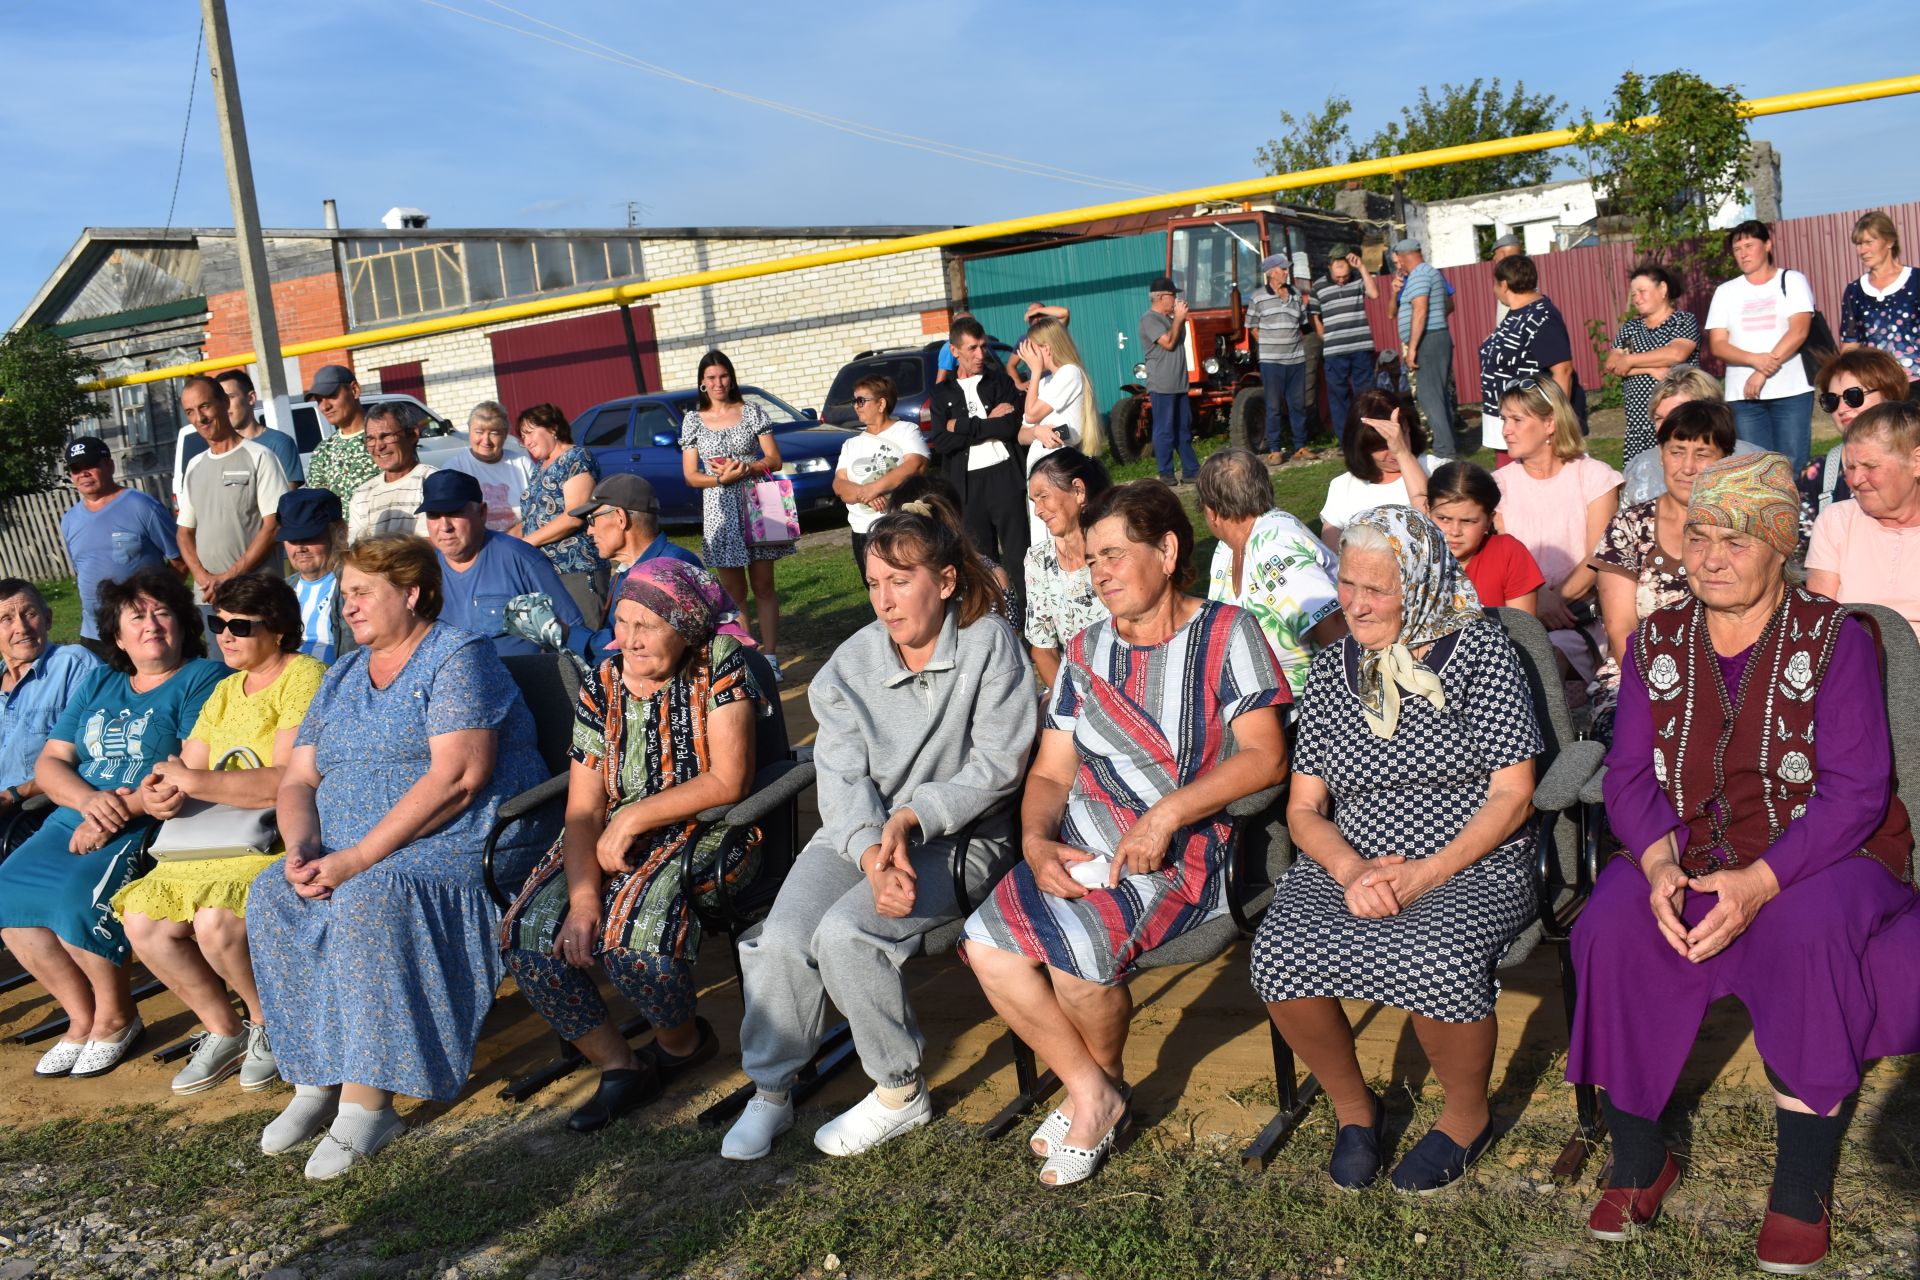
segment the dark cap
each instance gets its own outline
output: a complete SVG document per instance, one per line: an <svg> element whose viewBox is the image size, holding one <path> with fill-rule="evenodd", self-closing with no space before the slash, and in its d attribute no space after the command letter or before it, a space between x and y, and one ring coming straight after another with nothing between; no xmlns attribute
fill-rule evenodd
<svg viewBox="0 0 1920 1280"><path fill-rule="evenodd" d="M584 518L605 505L631 511L657 515L660 508L654 489L646 479L631 473L615 473L604 477L595 485L588 502L568 509L566 514L575 518Z"/></svg>
<svg viewBox="0 0 1920 1280"><path fill-rule="evenodd" d="M323 366L317 371L310 386L305 390L305 396L309 399L334 396L342 389L355 383L357 379L352 370L337 364Z"/></svg>
<svg viewBox="0 0 1920 1280"><path fill-rule="evenodd" d="M426 476L422 488L422 499L415 512L440 515L456 513L472 504L484 504L484 496L478 479L462 471L443 469Z"/></svg>
<svg viewBox="0 0 1920 1280"><path fill-rule="evenodd" d="M338 496L329 490L316 487L305 487L286 491L280 499L277 510L279 525L278 535L281 541L313 541L328 537L333 525L343 519L342 505Z"/></svg>
<svg viewBox="0 0 1920 1280"><path fill-rule="evenodd" d="M111 452L106 444L99 437L83 436L74 439L67 444L65 452L66 466L71 470L90 468L111 460Z"/></svg>
<svg viewBox="0 0 1920 1280"><path fill-rule="evenodd" d="M1330 249L1328 255L1330 261L1343 261L1354 252L1353 248L1345 243L1336 243Z"/></svg>
<svg viewBox="0 0 1920 1280"><path fill-rule="evenodd" d="M1149 293L1175 293L1179 291L1175 283L1170 277L1161 276L1154 278L1149 287Z"/></svg>

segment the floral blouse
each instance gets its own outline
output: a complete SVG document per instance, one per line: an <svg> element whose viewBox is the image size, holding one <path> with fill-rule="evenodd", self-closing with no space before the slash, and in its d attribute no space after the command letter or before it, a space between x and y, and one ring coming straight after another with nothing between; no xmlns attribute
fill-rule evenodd
<svg viewBox="0 0 1920 1280"><path fill-rule="evenodd" d="M1295 696L1303 692L1315 651L1307 632L1339 608L1336 586L1337 562L1333 552L1292 515L1276 508L1260 516L1253 525L1243 555L1241 591L1234 588L1232 548L1223 542L1216 545L1211 567L1208 598L1246 608L1258 622Z"/></svg>
<svg viewBox="0 0 1920 1280"><path fill-rule="evenodd" d="M1092 587L1089 566L1068 574L1061 566L1051 537L1044 537L1028 548L1025 560L1025 639L1037 648L1063 649L1067 641L1093 623L1111 615Z"/></svg>
<svg viewBox="0 0 1920 1280"><path fill-rule="evenodd" d="M1636 578L1636 617L1643 620L1658 609L1685 599L1690 595L1683 562L1660 548L1657 538L1658 498L1617 511L1590 560L1596 569L1622 571Z"/></svg>
<svg viewBox="0 0 1920 1280"><path fill-rule="evenodd" d="M597 482L602 476L598 460L582 446L571 445L535 470L522 498L521 513L524 529L532 533L566 512L564 485L573 476L586 473ZM585 529L538 548L547 555L558 573L594 573L604 564Z"/></svg>

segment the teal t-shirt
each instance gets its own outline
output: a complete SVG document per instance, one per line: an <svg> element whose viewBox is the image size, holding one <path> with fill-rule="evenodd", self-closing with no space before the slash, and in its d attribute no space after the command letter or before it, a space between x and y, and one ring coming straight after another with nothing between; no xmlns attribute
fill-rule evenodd
<svg viewBox="0 0 1920 1280"><path fill-rule="evenodd" d="M83 779L98 790L137 786L159 761L178 753L214 686L232 672L222 663L207 659L190 659L156 688L141 693L133 690L128 674L104 666L96 670L81 685L53 726L48 738L74 744L78 755L76 768Z"/></svg>

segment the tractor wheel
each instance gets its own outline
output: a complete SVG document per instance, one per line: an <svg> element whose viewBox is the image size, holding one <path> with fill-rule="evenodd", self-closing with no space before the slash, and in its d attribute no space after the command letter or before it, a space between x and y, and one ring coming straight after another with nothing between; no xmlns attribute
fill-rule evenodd
<svg viewBox="0 0 1920 1280"><path fill-rule="evenodd" d="M1257 385L1240 388L1235 396L1229 411L1228 440L1230 445L1247 449L1256 453L1262 452L1264 445L1265 419L1265 390Z"/></svg>
<svg viewBox="0 0 1920 1280"><path fill-rule="evenodd" d="M1152 423L1145 396L1127 396L1115 402L1109 414L1109 439L1115 459L1120 463L1130 463L1152 455Z"/></svg>

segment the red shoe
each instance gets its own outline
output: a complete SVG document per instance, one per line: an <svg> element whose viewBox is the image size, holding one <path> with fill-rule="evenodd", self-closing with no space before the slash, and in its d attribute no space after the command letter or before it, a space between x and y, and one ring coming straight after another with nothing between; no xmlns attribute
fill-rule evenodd
<svg viewBox="0 0 1920 1280"><path fill-rule="evenodd" d="M1757 1263L1761 1271L1773 1274L1801 1274L1815 1270L1829 1250L1831 1219L1826 1213L1818 1223L1807 1223L1787 1215L1769 1210L1765 1217L1756 1248Z"/></svg>
<svg viewBox="0 0 1920 1280"><path fill-rule="evenodd" d="M1680 1168L1670 1151L1653 1185L1643 1188L1608 1187L1589 1217L1588 1232L1593 1238L1609 1241L1627 1240L1635 1229L1651 1224L1658 1215L1664 1201L1679 1178Z"/></svg>

